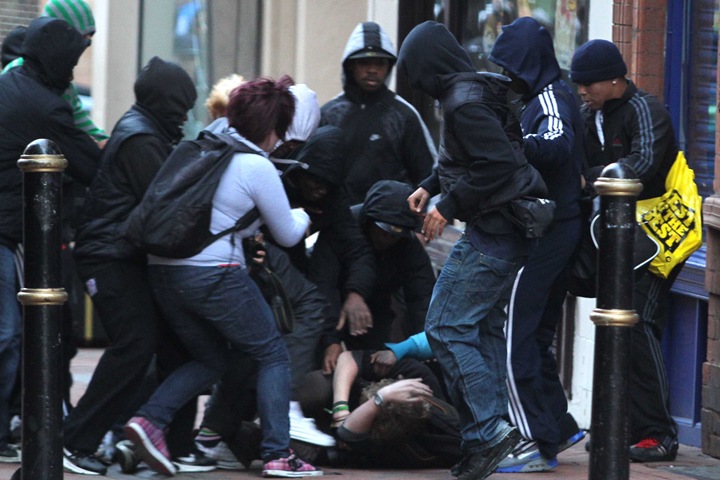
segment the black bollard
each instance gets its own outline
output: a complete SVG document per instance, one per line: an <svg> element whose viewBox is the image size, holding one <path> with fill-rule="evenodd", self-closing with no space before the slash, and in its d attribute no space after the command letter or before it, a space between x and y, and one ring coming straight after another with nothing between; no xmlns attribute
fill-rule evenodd
<svg viewBox="0 0 720 480"><path fill-rule="evenodd" d="M598 285L596 307L590 317L596 326L591 431L592 448L590 453L589 476L590 480L625 480L629 478L628 439L628 394L631 329L639 319L633 308L634 241L637 224L635 216L637 197L642 190L642 185L631 168L618 164L612 164L604 169L594 186L600 197L600 230L598 256Z"/></svg>
<svg viewBox="0 0 720 480"><path fill-rule="evenodd" d="M61 331L62 325L62 307L68 297L61 285L61 218L62 174L68 163L57 146L49 140L41 139L29 144L17 164L23 173L24 257L24 286L17 296L23 307L22 364L22 465L12 479L37 480L63 479L63 468L62 359Z"/></svg>

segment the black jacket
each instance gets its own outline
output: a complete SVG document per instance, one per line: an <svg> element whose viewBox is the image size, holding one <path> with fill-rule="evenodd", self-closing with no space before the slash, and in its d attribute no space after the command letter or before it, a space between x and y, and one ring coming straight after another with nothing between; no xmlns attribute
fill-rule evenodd
<svg viewBox="0 0 720 480"><path fill-rule="evenodd" d="M345 171L343 134L337 127L325 126L319 129L300 150L296 157L297 162L283 174L283 182L291 205L305 208L310 217L313 231L319 232L309 260L305 257L304 242L298 246L290 254L296 267L307 274L308 278L319 286L332 305L330 316L336 316L342 299L350 291L358 293L365 298L369 296L375 282L375 274L372 255L350 211L350 204L342 187ZM295 182L299 169L326 181L330 187L327 198L321 204L311 204L303 197Z"/></svg>
<svg viewBox="0 0 720 480"><path fill-rule="evenodd" d="M435 282L435 276L429 256L413 232L419 230L419 217L410 210L407 200L413 190L409 185L394 181L382 181L375 184L370 190L358 214L358 222L365 235L370 222L382 222L395 226L404 227L409 234L406 238L402 238L389 249L382 251L373 249L378 280L368 303L373 315L374 322L390 324L395 315L391 307L393 295L402 291L405 304L406 323L413 330L402 332L407 336L424 331L425 319Z"/></svg>
<svg viewBox="0 0 720 480"><path fill-rule="evenodd" d="M54 142L68 161L67 174L82 184L89 185L95 173L101 152L96 143L85 133L75 126L71 106L60 96L71 82L73 68L89 43L79 32L62 20L46 17L42 17L33 21L28 28L23 46L25 64L0 76L0 243L11 248L22 240L22 175L16 164L27 146L36 139L46 138Z"/></svg>
<svg viewBox="0 0 720 480"><path fill-rule="evenodd" d="M627 89L621 98L606 101L602 109L602 129L605 143L601 143L596 126L596 112L586 107L582 109L585 126L587 161L589 168L586 173L588 183L594 182L605 166L617 162L631 167L644 187L638 198L643 199L657 197L665 193L665 180L668 172L677 156L678 148L669 114L663 105L653 96L637 88L632 81L627 80Z"/></svg>
<svg viewBox="0 0 720 480"><path fill-rule="evenodd" d="M584 163L583 121L580 114L578 101L568 86L561 78L561 71L556 59L552 39L549 32L531 17L523 17L504 27L493 48L489 59L525 82L528 88L522 99L523 107L520 118L524 136L524 153L529 162L540 172L548 188L548 197L556 202L555 219L576 218L580 213L581 176Z"/></svg>
<svg viewBox="0 0 720 480"><path fill-rule="evenodd" d="M511 233L515 227L497 210L505 207L509 201L523 195L545 196L546 188L539 174L527 161L522 152L522 134L519 123L511 113L506 97L510 79L501 75L476 73L468 55L446 27L436 22L428 21L414 28L403 43L399 56L398 67L407 75L411 86L439 100L443 116L443 127L438 164L433 174L420 184L431 194L442 193L442 197L435 207L448 220L455 218L472 222L485 231L492 233Z"/></svg>
<svg viewBox="0 0 720 480"><path fill-rule="evenodd" d="M173 147L182 137L182 126L187 112L193 105L196 99L195 87L189 75L179 66L154 57L140 73L135 83L136 103L121 118L116 125L104 151L98 172L92 184L83 209L74 252L77 259L84 262L100 262L108 259L144 261L145 255L124 239L125 221L130 213L141 200L148 186Z"/></svg>
<svg viewBox="0 0 720 480"><path fill-rule="evenodd" d="M347 147L348 169L345 184L352 205L362 203L368 190L376 181L386 179L396 180L416 186L430 174L437 154L432 138L416 110L406 101L384 86L377 92L364 92L355 82L349 67L348 57L360 50L371 48L393 56L390 60L394 64L394 52L383 34L367 33L368 25L378 29L378 25L368 21L363 29L356 29L348 40L343 59L343 74L344 92L322 106L321 124L337 126L343 130Z"/></svg>

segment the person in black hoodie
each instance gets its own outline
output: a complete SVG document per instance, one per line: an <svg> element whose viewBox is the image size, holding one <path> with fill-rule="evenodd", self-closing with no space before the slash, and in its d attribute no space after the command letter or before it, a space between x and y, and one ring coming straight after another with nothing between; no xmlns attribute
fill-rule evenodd
<svg viewBox="0 0 720 480"><path fill-rule="evenodd" d="M543 196L547 189L540 175L527 161L521 149L522 135L519 123L511 113L506 97L511 79L501 75L475 72L468 54L444 25L429 21L416 26L405 39L399 54L398 68L406 74L412 87L421 90L439 101L443 119L440 153L436 169L408 199L411 209L420 215L432 194L441 193L441 198L425 217L422 232L429 241L441 234L447 222L455 218L467 222L466 229L451 251L436 283L425 324L428 341L440 364L450 399L459 412L465 457L451 472L463 480L487 478L522 438L516 428L507 423L506 348L503 327L507 317L506 310L516 275L534 244L510 219L509 203L522 195Z"/></svg>
<svg viewBox="0 0 720 480"><path fill-rule="evenodd" d="M388 88L386 84L396 60L395 49L387 33L376 22L365 22L357 25L348 39L342 58L343 92L322 106L321 125L333 125L342 129L345 135L347 147L348 168L345 184L351 204L359 204L364 201L366 193L374 183L380 180L397 180L416 186L430 173L437 155L435 146L427 128L414 107Z"/></svg>
<svg viewBox="0 0 720 480"><path fill-rule="evenodd" d="M94 176L101 151L96 143L74 125L71 106L60 96L71 82L73 69L89 43L78 31L62 20L47 17L34 20L28 27L22 47L25 65L0 76L0 456L3 461L20 461L18 454L7 448L8 428L8 402L16 378L20 356L21 322L20 310L16 297L19 287L16 265L22 265L22 173L17 167L17 161L31 142L43 138L55 143L68 162L66 173L81 184L88 185Z"/></svg>
<svg viewBox="0 0 720 480"><path fill-rule="evenodd" d="M2 46L0 54L0 65L3 69L8 64L21 56L21 47L27 31L27 27L23 26L16 26L7 34L2 43Z"/></svg>
<svg viewBox="0 0 720 480"><path fill-rule="evenodd" d="M552 347L557 325L562 316L572 258L581 237L582 222L580 204L581 178L584 161L583 138L583 124L577 100L561 76L550 33L532 17L522 17L503 27L488 59L501 67L512 80L511 88L522 96L523 107L520 119L524 134L523 150L528 160L541 174L548 187L548 197L557 203L552 227L531 253L519 277L511 302L506 329L508 355L508 380L510 403L510 417L525 439L497 468L502 472L528 472L552 470L557 466L556 456L559 450L568 448L585 436L568 410L568 403L557 372L557 366Z"/></svg>
<svg viewBox="0 0 720 480"><path fill-rule="evenodd" d="M85 393L65 421L65 468L74 473L105 473L106 467L93 455L106 432L110 430L134 399L157 349L160 336L160 322L146 274L146 255L124 238L125 220L141 199L160 166L183 136L182 127L196 99L196 90L190 76L179 66L154 56L141 71L134 85L136 102L119 120L104 151L98 172L92 184L81 214L74 254L80 275L98 313L110 343L100 359Z"/></svg>
<svg viewBox="0 0 720 480"><path fill-rule="evenodd" d="M345 176L345 149L343 132L335 126L322 126L300 149L294 164L287 169L283 175L284 186L292 205L305 208L311 219L312 233L319 232L310 256L306 257L305 246L301 243L290 252L293 264L318 286L331 304L326 316L329 329L347 330L352 343L362 342L372 325L373 320L367 301L374 287L376 275L371 251L350 211L350 204L342 186ZM323 369L327 374L331 373L341 351L335 342L325 342L320 345L324 352Z"/></svg>

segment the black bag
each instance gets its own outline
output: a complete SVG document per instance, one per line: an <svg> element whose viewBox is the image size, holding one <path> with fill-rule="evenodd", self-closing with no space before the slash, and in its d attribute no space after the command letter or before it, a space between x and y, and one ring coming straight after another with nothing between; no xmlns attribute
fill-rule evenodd
<svg viewBox="0 0 720 480"><path fill-rule="evenodd" d="M215 134L203 130L196 139L181 142L166 160L153 180L139 205L133 210L127 220L126 235L131 242L146 253L168 258L187 258L195 255L224 235L244 229L259 218L259 211L255 208L239 219L233 227L213 235L210 231L212 201L220 180L234 154L238 152L259 153L226 134Z"/></svg>
<svg viewBox="0 0 720 480"><path fill-rule="evenodd" d="M509 220L519 227L524 234L526 238L540 238L545 234L552 224L555 210L555 201L547 199L525 196L509 201L509 208L505 210L501 210Z"/></svg>
<svg viewBox="0 0 720 480"><path fill-rule="evenodd" d="M259 288L264 297L271 309L279 330L282 335L293 332L295 322L294 313L291 302L281 280L274 271L266 267L249 268L250 276Z"/></svg>

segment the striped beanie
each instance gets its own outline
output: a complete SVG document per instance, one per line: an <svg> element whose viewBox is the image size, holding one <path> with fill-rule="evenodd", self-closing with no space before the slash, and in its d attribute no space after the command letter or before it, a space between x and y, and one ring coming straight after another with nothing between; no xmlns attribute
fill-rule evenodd
<svg viewBox="0 0 720 480"><path fill-rule="evenodd" d="M42 16L47 16L64 20L71 25L83 35L91 35L95 33L95 20L91 9L88 3L83 0L49 0L43 10Z"/></svg>

